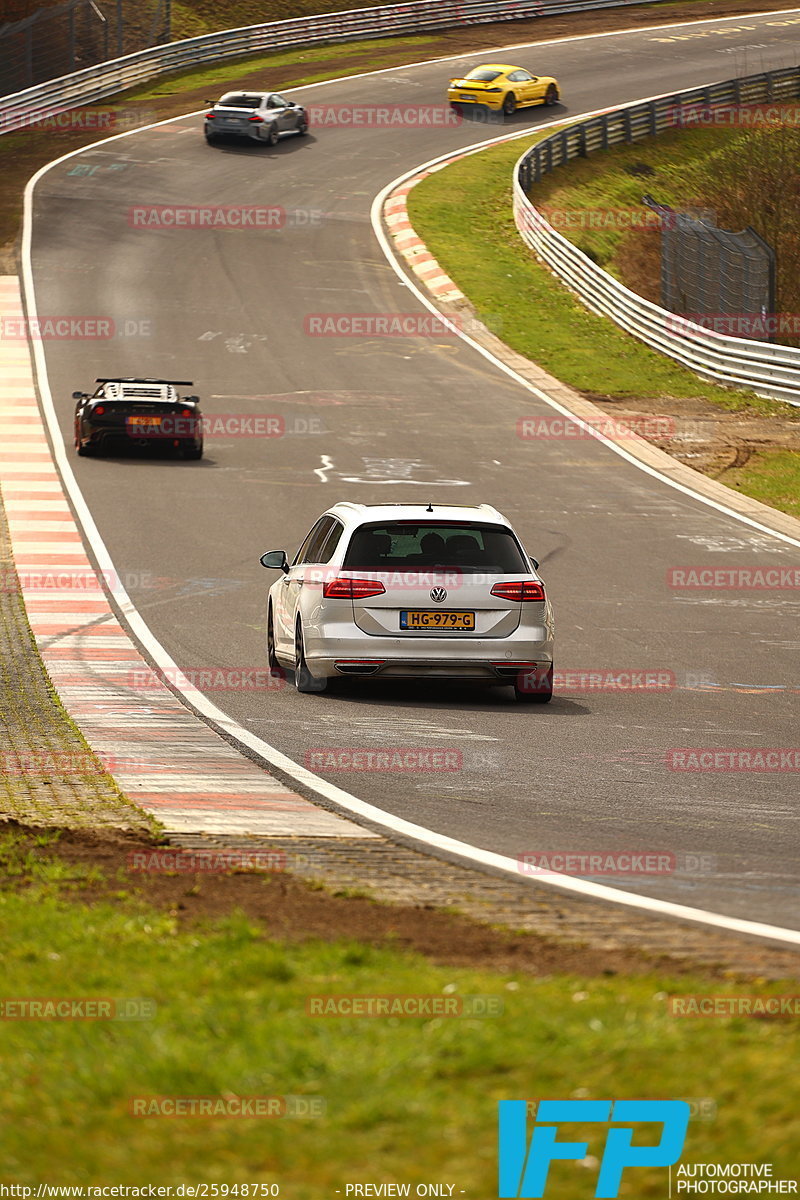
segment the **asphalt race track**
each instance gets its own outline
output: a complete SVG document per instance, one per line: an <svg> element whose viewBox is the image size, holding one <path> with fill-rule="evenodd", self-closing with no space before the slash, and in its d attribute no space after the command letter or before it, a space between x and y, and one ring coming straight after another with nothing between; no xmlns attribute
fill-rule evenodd
<svg viewBox="0 0 800 1200"><path fill-rule="evenodd" d="M679 869L660 876L602 882L719 913L800 929L796 772L677 772L664 765L669 748L785 748L797 745L798 598L789 590L675 590L666 583L669 568L693 566L793 566L799 551L653 479L594 440L519 440L517 419L553 413L457 337L311 337L305 317L321 313L418 313L426 312L385 260L368 218L374 195L398 175L438 155L504 131L484 124L392 129L325 127L266 146L206 147L197 114L84 151L53 167L36 185L31 260L39 315L110 316L120 332L111 340L46 342L47 369L65 440L71 444L72 390L87 389L96 375L137 374L193 379L207 414L279 414L287 436L213 438L201 463L130 457L73 461L80 485L122 580L154 634L183 669L264 667L264 594L274 578L257 564L262 550L295 547L318 514L337 500L492 503L511 519L541 566L556 608L558 670L673 671L676 687L663 692L590 692L566 685L547 708L518 706L509 689L469 692L446 686L355 687L327 696L298 696L291 686L267 692L228 690L211 696L226 713L300 763L315 748L447 747L464 756L458 773L330 773L332 781L388 812L484 848L514 856L530 851L654 851L676 855ZM507 131L800 60L800 11L576 40L504 52L501 57L559 77L564 104L517 113ZM290 92L304 103L441 105L447 78L497 55L484 53ZM129 217L135 205L282 205L287 224L272 231L136 228Z"/></svg>

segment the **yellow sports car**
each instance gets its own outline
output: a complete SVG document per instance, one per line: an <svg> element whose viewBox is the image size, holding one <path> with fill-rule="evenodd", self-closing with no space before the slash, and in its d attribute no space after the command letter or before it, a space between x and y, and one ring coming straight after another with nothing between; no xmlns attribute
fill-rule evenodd
<svg viewBox="0 0 800 1200"><path fill-rule="evenodd" d="M557 81L551 76L534 76L521 67L498 64L485 64L477 67L462 79L451 79L447 96L452 107L459 110L461 106L478 105L510 115L518 108L539 104L553 106L559 101L559 91Z"/></svg>

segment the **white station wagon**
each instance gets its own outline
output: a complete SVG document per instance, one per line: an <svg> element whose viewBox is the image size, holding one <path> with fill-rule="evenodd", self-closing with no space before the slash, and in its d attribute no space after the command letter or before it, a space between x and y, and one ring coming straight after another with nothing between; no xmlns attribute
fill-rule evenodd
<svg viewBox="0 0 800 1200"><path fill-rule="evenodd" d="M282 572L269 591L267 611L267 648L270 667L291 669L299 692L323 692L332 678L438 679L513 686L518 700L545 704L552 698L554 621L536 560L529 557L508 521L492 506L368 505L342 502L325 511L309 532L290 565L284 550L267 551L260 560L264 567Z"/></svg>

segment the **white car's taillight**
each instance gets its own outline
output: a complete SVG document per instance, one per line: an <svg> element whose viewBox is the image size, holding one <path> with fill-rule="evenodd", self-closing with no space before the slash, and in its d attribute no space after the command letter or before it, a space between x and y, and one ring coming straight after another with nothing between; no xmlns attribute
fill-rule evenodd
<svg viewBox="0 0 800 1200"><path fill-rule="evenodd" d="M541 602L545 600L545 594L544 585L537 581L510 581L495 584L491 590L491 595L515 602L527 602L536 601Z"/></svg>
<svg viewBox="0 0 800 1200"><path fill-rule="evenodd" d="M382 582L373 579L363 578L337 577L323 584L323 597L328 598L361 599L385 593L385 588Z"/></svg>

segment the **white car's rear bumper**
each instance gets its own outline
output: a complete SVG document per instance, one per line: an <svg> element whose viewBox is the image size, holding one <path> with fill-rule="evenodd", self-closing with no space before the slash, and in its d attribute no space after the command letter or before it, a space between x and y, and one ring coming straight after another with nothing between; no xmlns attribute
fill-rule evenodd
<svg viewBox="0 0 800 1200"><path fill-rule="evenodd" d="M349 625L351 636L330 637L330 630L323 636L312 627L305 628L305 655L311 673L318 678L354 675L377 675L396 678L453 678L512 682L517 664L522 671L531 664L546 668L553 660L553 638L546 626L520 627L510 635L498 638L366 636L358 630L352 637L353 626Z"/></svg>

